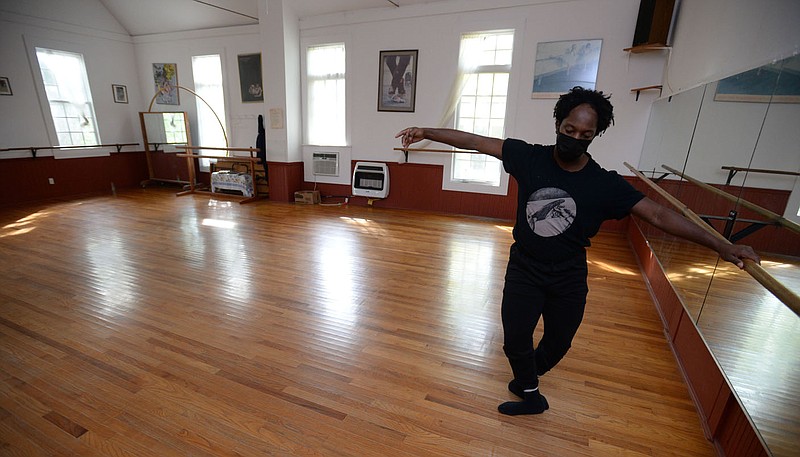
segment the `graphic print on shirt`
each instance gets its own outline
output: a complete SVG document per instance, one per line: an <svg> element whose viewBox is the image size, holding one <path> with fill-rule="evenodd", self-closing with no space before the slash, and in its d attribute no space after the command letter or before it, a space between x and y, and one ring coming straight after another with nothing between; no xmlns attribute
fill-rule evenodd
<svg viewBox="0 0 800 457"><path fill-rule="evenodd" d="M550 237L558 235L566 231L572 224L577 214L577 208L574 200L567 192L558 188L548 187L537 190L529 197L526 208L526 214L529 226L538 235L544 237Z"/></svg>

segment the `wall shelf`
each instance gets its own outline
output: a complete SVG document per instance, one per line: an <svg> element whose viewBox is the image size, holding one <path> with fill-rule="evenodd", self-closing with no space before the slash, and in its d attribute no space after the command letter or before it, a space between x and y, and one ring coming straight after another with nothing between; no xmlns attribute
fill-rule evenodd
<svg viewBox="0 0 800 457"><path fill-rule="evenodd" d="M623 49L625 52L629 52L635 54L649 52L659 51L666 50L670 50L672 47L657 43L651 44L644 44L631 47Z"/></svg>
<svg viewBox="0 0 800 457"><path fill-rule="evenodd" d="M666 50L670 50L672 47L659 43L647 43L623 49L625 52L629 52L632 54L636 54ZM659 90L659 96L661 96L663 87L662 85L650 85L631 89L631 92L636 92L636 101L638 101L641 92L648 90Z"/></svg>
<svg viewBox="0 0 800 457"><path fill-rule="evenodd" d="M658 90L659 92L659 96L661 95L663 87L662 85L650 85L652 86L647 86L635 88L631 89L631 92L635 92L636 94L636 101L640 100L639 99L639 96L642 91L653 90Z"/></svg>

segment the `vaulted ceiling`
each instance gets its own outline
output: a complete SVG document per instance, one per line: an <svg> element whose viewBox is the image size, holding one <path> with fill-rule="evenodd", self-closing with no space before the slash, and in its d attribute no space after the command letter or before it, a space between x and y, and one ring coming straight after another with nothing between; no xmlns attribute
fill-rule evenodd
<svg viewBox="0 0 800 457"><path fill-rule="evenodd" d="M100 0L117 20L132 36L254 24L258 24L258 4L266 0ZM285 0L284 5L293 9L300 18L350 11L369 9L389 9L444 0Z"/></svg>

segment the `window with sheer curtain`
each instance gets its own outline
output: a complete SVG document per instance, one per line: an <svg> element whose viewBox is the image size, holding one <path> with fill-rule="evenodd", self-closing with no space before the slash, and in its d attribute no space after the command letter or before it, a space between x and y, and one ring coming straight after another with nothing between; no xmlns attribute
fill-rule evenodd
<svg viewBox="0 0 800 457"><path fill-rule="evenodd" d="M96 122L96 118L84 60L82 54L36 47L35 50L41 73L59 146L100 145L100 138Z"/></svg>
<svg viewBox="0 0 800 457"><path fill-rule="evenodd" d="M218 147L227 147L224 129L226 129L224 95L223 88L221 60L220 55L213 55L192 56L192 66L195 91L199 97L196 97L196 103L198 127L198 136L199 146ZM200 170L209 171L210 159L200 159ZM208 150L209 154L219 155L220 151L214 151Z"/></svg>
<svg viewBox="0 0 800 457"><path fill-rule="evenodd" d="M345 75L345 43L340 43L311 46L307 48L306 63L307 103L307 133L306 143L311 145L346 146Z"/></svg>
<svg viewBox="0 0 800 457"><path fill-rule="evenodd" d="M514 30L462 34L459 66L463 82L456 110L456 129L490 137L503 138L505 133L505 121L509 78L512 60ZM497 186L501 183L502 163L496 158L480 154L453 154L451 179L455 181Z"/></svg>

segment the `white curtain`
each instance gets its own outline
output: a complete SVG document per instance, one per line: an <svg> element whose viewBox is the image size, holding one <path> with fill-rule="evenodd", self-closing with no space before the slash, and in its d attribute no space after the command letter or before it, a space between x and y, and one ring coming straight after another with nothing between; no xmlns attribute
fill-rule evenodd
<svg viewBox="0 0 800 457"><path fill-rule="evenodd" d="M448 97L445 102L441 115L436 127L443 128L452 128L454 124L454 117L462 92L468 81L470 74L473 73L478 64L477 56L469 51L469 40L480 39L481 33L471 33L462 35L461 40L457 72L449 91ZM425 148L429 146L431 142L430 140L425 140L413 146L414 148Z"/></svg>
<svg viewBox="0 0 800 457"><path fill-rule="evenodd" d="M224 95L222 83L222 77L221 60L219 55L192 56L192 65L195 90L198 96L196 102L198 122L198 136L199 146L218 147L227 147ZM210 159L200 159L200 169L208 172ZM200 154L220 155L221 151L207 150L200 150Z"/></svg>
<svg viewBox="0 0 800 457"><path fill-rule="evenodd" d="M309 47L307 52L308 118L307 143L315 145L338 146L346 146L345 75L345 44L332 44L328 45Z"/></svg>

